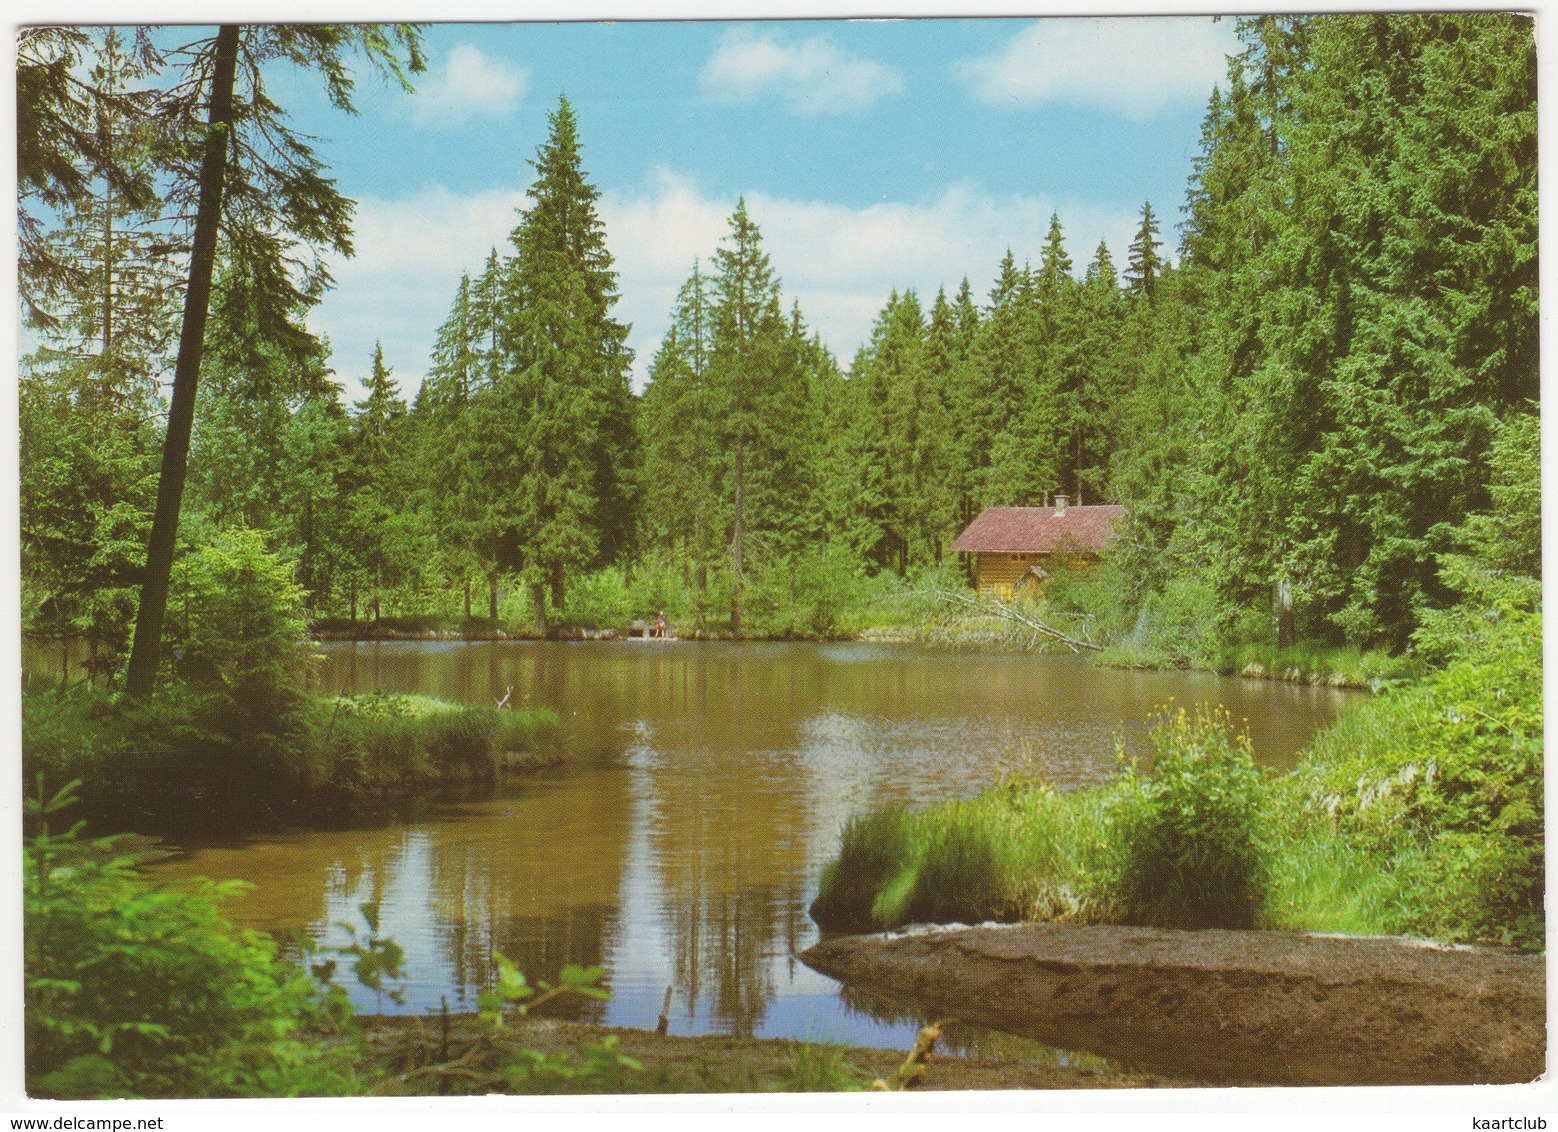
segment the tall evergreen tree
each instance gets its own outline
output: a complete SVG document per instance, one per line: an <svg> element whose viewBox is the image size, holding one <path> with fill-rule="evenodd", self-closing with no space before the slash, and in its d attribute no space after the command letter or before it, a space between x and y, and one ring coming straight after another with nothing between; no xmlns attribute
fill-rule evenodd
<svg viewBox="0 0 1558 1132"><path fill-rule="evenodd" d="M519 456L512 492L511 561L530 587L537 621L545 625L547 593L556 607L564 606L567 574L619 558L632 542L638 457L625 326L611 315L617 299L616 276L596 206L598 192L583 172L575 114L565 97L549 118L551 132L532 163L538 177L528 192L531 203L511 237L517 256L505 280L499 344L505 371L493 391Z"/></svg>
<svg viewBox="0 0 1558 1132"><path fill-rule="evenodd" d="M439 328L432 352L432 364L417 394L418 407L436 415L456 412L468 405L478 390L486 385L483 358L487 348L483 340L484 313L475 302L470 277L468 273L462 275L449 315Z"/></svg>
<svg viewBox="0 0 1558 1132"><path fill-rule="evenodd" d="M79 214L96 197L103 208L121 208L130 214L158 212L160 165L151 154L162 155L166 138L154 115L158 94L153 83L135 81L158 75L163 61L146 28L135 28L127 41L116 29L41 26L20 29L17 36L16 77L19 273L20 297L29 325L46 332L60 329L62 320L79 323L83 312L70 309L83 292L98 292L104 259L95 255L84 264L75 258L75 247L48 234L49 219Z"/></svg>
<svg viewBox="0 0 1558 1132"><path fill-rule="evenodd" d="M986 460L978 446L978 402L974 387L975 373L971 358L981 323L981 314L974 300L969 280L964 276L952 305L954 329L953 361L945 379L945 393L949 417L949 457L952 467L952 483L956 496L956 518L959 526L966 526L977 515L979 484L978 469Z"/></svg>
<svg viewBox="0 0 1558 1132"><path fill-rule="evenodd" d="M723 495L729 506L732 585L732 631L741 634L750 540L754 535L780 556L793 556L814 513L812 469L806 467L804 435L811 413L796 339L782 311L779 284L743 198L729 220L730 231L715 254L713 344L709 370L722 423L721 446L724 453Z"/></svg>
<svg viewBox="0 0 1558 1132"><path fill-rule="evenodd" d="M709 373L714 331L709 281L697 264L679 292L671 325L651 365L640 412L644 430L645 520L650 535L675 556L700 594L705 593L722 523L717 469L718 417Z"/></svg>
<svg viewBox="0 0 1558 1132"><path fill-rule="evenodd" d="M322 174L322 165L304 139L284 123L284 112L264 93L264 64L278 59L321 72L332 104L350 111L352 80L342 58L347 49L359 47L372 63L404 82L405 72L422 70L418 31L408 25L274 25L244 28L224 24L214 37L189 47L185 76L163 94L158 117L174 125L169 134L198 140L187 155L173 152L171 198L174 208L193 205L195 218L178 351L153 523L127 678L128 692L142 698L154 688L159 668L162 630L184 486L214 268L221 242L231 262L248 265L256 277L282 290L282 306L293 296L315 298L330 281L319 253L324 246L349 255L350 204ZM235 98L240 61L246 85L243 100ZM261 291L261 301L276 297Z"/></svg>
<svg viewBox="0 0 1558 1132"><path fill-rule="evenodd" d="M1164 263L1158 251L1162 244L1156 219L1150 202L1144 202L1141 217L1141 223L1129 248L1126 275L1129 291L1132 296L1144 296L1150 300L1155 292L1157 278L1163 272Z"/></svg>
<svg viewBox="0 0 1558 1132"><path fill-rule="evenodd" d="M1121 340L1126 307L1114 263L1106 242L1101 240L1077 295L1079 309L1076 354L1078 370L1074 424L1074 487L1079 503L1089 496L1095 500L1108 496L1107 463L1118 436L1118 425L1131 385L1128 366L1121 357Z"/></svg>
<svg viewBox="0 0 1558 1132"><path fill-rule="evenodd" d="M406 405L390 369L385 363L381 344L376 343L365 388L368 396L356 402L349 441L350 462L346 477L348 544L377 621L385 596L401 582L412 562L415 537L414 516L410 512L397 454L402 450L398 442L405 424Z"/></svg>
<svg viewBox="0 0 1558 1132"><path fill-rule="evenodd" d="M34 320L52 347L92 360L93 379L80 388L84 398L106 397L139 410L155 391L156 375L167 366L175 334L179 279L171 268L181 249L177 231L171 230L158 198L149 198L136 187L155 175L156 138L147 119L144 90L135 89L154 69L143 54L129 49L119 29L107 28L96 41L95 63L88 69L87 87L101 95L90 103L95 158L80 192L58 202L61 227L43 240L45 256L67 266L48 288L49 313Z"/></svg>

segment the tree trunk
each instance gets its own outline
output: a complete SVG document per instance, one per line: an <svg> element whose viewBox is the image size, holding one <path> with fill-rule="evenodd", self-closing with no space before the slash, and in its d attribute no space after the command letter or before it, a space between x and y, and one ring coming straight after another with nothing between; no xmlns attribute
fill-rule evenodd
<svg viewBox="0 0 1558 1132"><path fill-rule="evenodd" d="M134 698L147 698L156 684L167 598L182 501L222 207L227 154L232 133L234 80L239 43L239 27L225 24L218 31L212 72L209 122L199 180L199 199L188 283L153 521L127 676L127 692Z"/></svg>
<svg viewBox="0 0 1558 1132"><path fill-rule="evenodd" d="M470 580L467 576L464 580L463 594L464 602L464 615L466 620L469 621L472 615L472 597Z"/></svg>
<svg viewBox="0 0 1558 1132"><path fill-rule="evenodd" d="M744 445L738 438L735 455L735 477L733 559L734 574L732 589L732 613L731 628L733 636L740 637L742 630L741 621L742 605L744 537Z"/></svg>
<svg viewBox="0 0 1558 1132"><path fill-rule="evenodd" d="M554 565L549 572L549 584L552 606L560 610L566 608L566 581L564 568L560 565Z"/></svg>
<svg viewBox="0 0 1558 1132"><path fill-rule="evenodd" d="M1274 586L1274 609L1277 631L1277 644L1279 649L1291 648L1295 642L1295 623L1291 583L1280 581Z"/></svg>
<svg viewBox="0 0 1558 1132"><path fill-rule="evenodd" d="M546 588L543 582L533 582L530 587L533 607L533 622L544 637L547 631L546 604Z"/></svg>
<svg viewBox="0 0 1558 1132"><path fill-rule="evenodd" d="M494 574L489 580L489 619L496 623L499 616L499 587L497 578Z"/></svg>

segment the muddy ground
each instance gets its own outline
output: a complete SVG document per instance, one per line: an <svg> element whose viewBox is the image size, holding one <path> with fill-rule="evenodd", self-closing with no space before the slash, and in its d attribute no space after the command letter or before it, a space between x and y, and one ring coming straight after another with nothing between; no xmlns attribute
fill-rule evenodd
<svg viewBox="0 0 1558 1132"><path fill-rule="evenodd" d="M939 927L826 940L801 955L808 964L854 988L949 1020L943 1040L915 1085L921 1091L1152 1088L1246 1085L1329 1086L1521 1083L1546 1071L1546 957L1491 949L1441 947L1424 941L1268 932L1194 931L1044 924ZM644 1066L598 1092L701 1093L867 1088L902 1067L907 1051L824 1046L784 1040L678 1035L543 1019L515 1018L498 1034L473 1016L451 1016L448 1034L437 1017L372 1018L369 1043L398 1080L390 1091L415 1094L512 1092L502 1073L516 1049L567 1051L614 1036L619 1052ZM1101 1056L1093 1065L951 1054L959 1027L987 1028ZM454 1061L452 1072L431 1068Z"/></svg>
<svg viewBox="0 0 1558 1132"><path fill-rule="evenodd" d="M615 1035L618 1052L643 1064L642 1071L624 1073L614 1089L598 1091L637 1093L750 1093L870 1089L877 1078L886 1081L902 1066L909 1051L827 1046L781 1039L663 1035L648 1031L542 1019L522 1019L508 1023L498 1041L508 1050L570 1051ZM914 1091L1161 1088L1190 1087L1205 1083L1172 1076L949 1054L935 1050L912 1087ZM417 1073L414 1066L439 1060L441 1038L438 1019L401 1017L371 1018L369 1042L394 1069L414 1073L393 1091L428 1095L441 1089L452 1094L510 1092L501 1075L502 1055L466 1059L454 1074ZM471 1016L455 1017L450 1051L459 1059L471 1034L491 1032Z"/></svg>
<svg viewBox="0 0 1558 1132"><path fill-rule="evenodd" d="M1478 1084L1529 1082L1546 1071L1546 957L1490 949L1448 948L1414 940L1244 931L1190 931L1050 924L936 928L825 940L801 955L804 962L852 987L1061 1048L1085 1050L1157 1072L1219 1084L1268 1084L1300 1086Z"/></svg>

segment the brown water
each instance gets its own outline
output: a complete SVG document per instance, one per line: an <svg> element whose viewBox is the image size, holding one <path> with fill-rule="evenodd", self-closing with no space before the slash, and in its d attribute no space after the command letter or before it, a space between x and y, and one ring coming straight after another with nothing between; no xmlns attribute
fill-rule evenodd
<svg viewBox="0 0 1558 1132"><path fill-rule="evenodd" d="M668 985L674 988L670 1032L802 1037L867 1045L907 1045L916 1021L873 1009L793 958L818 936L805 910L849 814L889 803L921 805L976 793L1017 762L1063 789L1098 782L1114 772L1117 736L1131 753L1145 753L1147 720L1158 704L1220 703L1247 723L1260 758L1280 768L1346 703L1346 693L1197 674L1106 671L1066 658L936 652L910 646L660 642L586 643L499 642L324 645L323 684L333 690L420 692L452 700L545 704L560 711L575 761L491 799L439 807L425 817L369 829L295 833L200 849L160 867L161 874L244 878L257 886L229 911L249 926L339 943L362 902L379 902L383 927L406 951L406 1010L471 1009L500 950L532 977L551 978L564 962L605 966L612 998L576 1015L616 1025L654 1027ZM365 991L360 1005L396 1009Z"/></svg>

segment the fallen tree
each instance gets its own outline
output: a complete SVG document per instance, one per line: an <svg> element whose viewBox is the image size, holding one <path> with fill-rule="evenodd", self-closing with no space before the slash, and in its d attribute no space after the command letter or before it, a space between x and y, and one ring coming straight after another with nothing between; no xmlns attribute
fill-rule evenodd
<svg viewBox="0 0 1558 1132"><path fill-rule="evenodd" d="M1010 603L985 595L974 597L954 591L936 590L936 597L950 608L958 610L963 617L971 615L990 618L1003 624L1002 643L1010 647L1032 647L1045 641L1053 641L1064 645L1074 651L1102 651L1103 646L1091 640L1062 631ZM1089 619L1078 616L1079 629L1085 630ZM965 635L947 632L948 638L960 638ZM937 635L933 628L930 635Z"/></svg>

